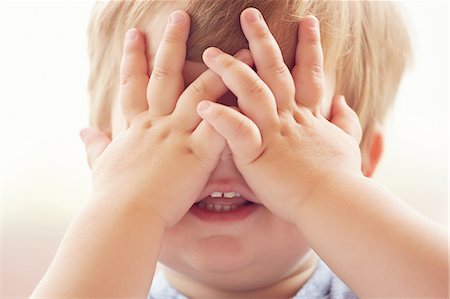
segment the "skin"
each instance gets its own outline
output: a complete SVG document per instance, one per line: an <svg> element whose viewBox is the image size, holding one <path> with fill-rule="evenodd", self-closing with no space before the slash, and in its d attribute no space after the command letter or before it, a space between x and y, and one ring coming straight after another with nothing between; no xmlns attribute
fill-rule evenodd
<svg viewBox="0 0 450 299"><path fill-rule="evenodd" d="M339 95L332 100L329 121L320 112L324 90L324 81L318 23L314 17L305 18L301 23L294 67L291 74L283 62L280 51L266 25L255 9L246 9L241 16L242 29L250 43L251 56L245 50L235 55L240 59L213 49L205 50L204 61L209 69L184 90L183 71L186 39L189 26L188 17L184 12L175 12L183 16L182 20L168 25L154 62L153 72L149 81L143 36L134 29L125 43L121 71L120 101L126 126L111 142L105 134L89 129L82 131L81 135L87 146L88 158L93 170L93 198L74 220L51 266L32 296L66 296L146 296L158 257L172 247L166 237L177 228L215 170L228 145L234 165L263 207L253 219L250 236L263 224L273 238L278 229L291 227L293 235L297 232L360 297L379 296L407 296L448 297L447 280L447 242L445 232L430 221L419 215L382 187L363 175L359 147L361 132L357 116ZM205 228L206 235L194 234L194 240L179 245L193 244L209 251L196 265L200 265L199 273L191 272L194 260L189 260L192 251L188 247L187 261L168 261L175 270L167 270L170 280L180 290L193 298L209 297L214 298L252 298L258 297L289 298L309 276L314 263L302 262L301 253L286 259L265 259L272 270L286 274L280 279L268 274L262 279L249 280L263 261L258 254L252 261L253 248L257 243L239 246L246 233L237 227ZM237 97L238 110L213 102L226 93L229 88ZM209 258L221 245L238 257L237 262ZM232 279L237 285L213 285L225 277ZM294 244L298 250L303 242L299 238ZM258 70L257 75L249 66L254 62ZM172 188L159 188L169 182ZM187 183L185 177L196 177ZM237 279L228 274L235 271ZM257 220L272 220L266 224ZM292 268L287 270L286 260Z"/></svg>
<svg viewBox="0 0 450 299"><path fill-rule="evenodd" d="M174 227L167 230L161 249L160 260L165 266L164 271L172 284L193 298L199 297L194 291L205 296L206 288L225 289L231 291L254 289L259 291L246 292L248 297L257 297L263 294L274 294L285 297L293 295L313 272L316 264L316 258L300 231L293 225L276 216L262 205L257 213L248 221L233 225L205 225L190 215L184 216ZM224 181L232 179L248 185L234 163L229 147L226 146L217 165L211 175L209 181ZM154 57L157 50L155 46L160 44L163 37L163 28L156 26L163 23L164 17L160 15L146 27L150 48L147 57ZM186 61L181 75L187 85L192 82L207 69L206 64ZM228 106L238 106L236 96L229 92L217 99L218 103ZM332 98L328 98L321 107L325 113L329 113ZM123 123L119 112L114 122ZM304 52L308 50L307 44L299 49ZM217 293L212 293L210 297L219 298ZM119 124L113 133L120 131ZM271 238L271 242L267 243L265 238ZM269 266L272 271L266 271ZM256 278L254 273L260 273Z"/></svg>

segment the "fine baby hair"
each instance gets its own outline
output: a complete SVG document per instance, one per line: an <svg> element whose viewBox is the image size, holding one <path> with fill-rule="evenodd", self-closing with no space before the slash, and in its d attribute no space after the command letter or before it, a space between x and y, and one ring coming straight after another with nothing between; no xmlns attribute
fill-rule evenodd
<svg viewBox="0 0 450 299"><path fill-rule="evenodd" d="M349 1L245 0L211 1L196 0L183 1L122 1L98 2L94 7L88 28L90 68L89 90L91 98L90 123L104 132L111 133L111 110L117 96L117 88L119 80L119 69L123 38L126 30L132 27L142 28L146 22L158 22L159 12L173 10L173 6L182 4L191 18L191 30L187 45L187 60L201 62L202 51L211 46L215 46L230 54L249 46L239 25L239 15L246 7L255 7L261 11L282 50L285 61L289 68L293 66L298 21L308 15L314 15L320 20L321 38L324 55L324 67L327 80L335 86L335 93L344 95L348 103L358 114L364 134L369 132L376 123L382 123L389 109L392 105L404 70L410 56L410 46L408 34L400 12L394 3L387 1ZM151 35L146 43L152 43ZM363 135L362 148L366 141Z"/></svg>

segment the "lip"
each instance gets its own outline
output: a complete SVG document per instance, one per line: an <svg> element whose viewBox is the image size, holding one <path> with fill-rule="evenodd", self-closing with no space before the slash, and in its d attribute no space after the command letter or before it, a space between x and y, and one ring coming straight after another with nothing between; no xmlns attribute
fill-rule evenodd
<svg viewBox="0 0 450 299"><path fill-rule="evenodd" d="M198 198L195 203L197 203L201 201L209 195L215 191L224 193L225 192L236 192L240 194L244 199L253 203L261 203L257 199L256 195L246 186L241 183L234 180L222 180L220 181L213 181L208 183Z"/></svg>
<svg viewBox="0 0 450 299"><path fill-rule="evenodd" d="M244 206L235 210L226 212L218 212L210 211L200 208L195 205L192 206L188 213L205 222L211 223L214 222L223 222L221 223L243 221L251 215L255 213L261 206L253 202L252 204Z"/></svg>

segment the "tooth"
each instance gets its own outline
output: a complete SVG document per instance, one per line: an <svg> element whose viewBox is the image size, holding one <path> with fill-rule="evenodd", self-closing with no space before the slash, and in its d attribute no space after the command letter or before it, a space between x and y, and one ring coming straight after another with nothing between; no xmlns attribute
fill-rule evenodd
<svg viewBox="0 0 450 299"><path fill-rule="evenodd" d="M238 207L237 205L231 205L230 208L231 210L235 210L239 208Z"/></svg>
<svg viewBox="0 0 450 299"><path fill-rule="evenodd" d="M214 211L219 212L222 210L222 205L219 205L215 204L214 207Z"/></svg>
<svg viewBox="0 0 450 299"><path fill-rule="evenodd" d="M222 192L213 192L209 195L214 198L218 197L222 197Z"/></svg>
<svg viewBox="0 0 450 299"><path fill-rule="evenodd" d="M229 205L223 205L222 207L222 211L226 212L230 210L231 208L231 206Z"/></svg>
<svg viewBox="0 0 450 299"><path fill-rule="evenodd" d="M224 195L225 198L231 198L235 197L240 196L238 193L234 192L225 192Z"/></svg>
<svg viewBox="0 0 450 299"><path fill-rule="evenodd" d="M210 203L206 204L206 209L209 210L213 210L214 208L214 204Z"/></svg>

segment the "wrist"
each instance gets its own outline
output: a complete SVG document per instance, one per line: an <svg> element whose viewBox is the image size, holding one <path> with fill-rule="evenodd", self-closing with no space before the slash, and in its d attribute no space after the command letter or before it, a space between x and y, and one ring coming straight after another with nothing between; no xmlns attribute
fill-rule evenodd
<svg viewBox="0 0 450 299"><path fill-rule="evenodd" d="M164 232L168 226L164 218L151 205L150 202L141 200L121 198L105 194L92 194L87 204L86 208L90 210L96 211L96 213L109 214L120 217L132 219L142 219L146 221L151 221L153 226L156 228L161 228Z"/></svg>
<svg viewBox="0 0 450 299"><path fill-rule="evenodd" d="M295 212L295 222L297 223L299 219L304 219L304 215L317 212L320 213L320 206L324 206L321 202L326 201L330 202L340 200L345 193L359 185L368 179L361 173L348 173L341 173L338 175L332 175L324 176L320 181L320 183L316 184L309 194L309 196L299 203Z"/></svg>

